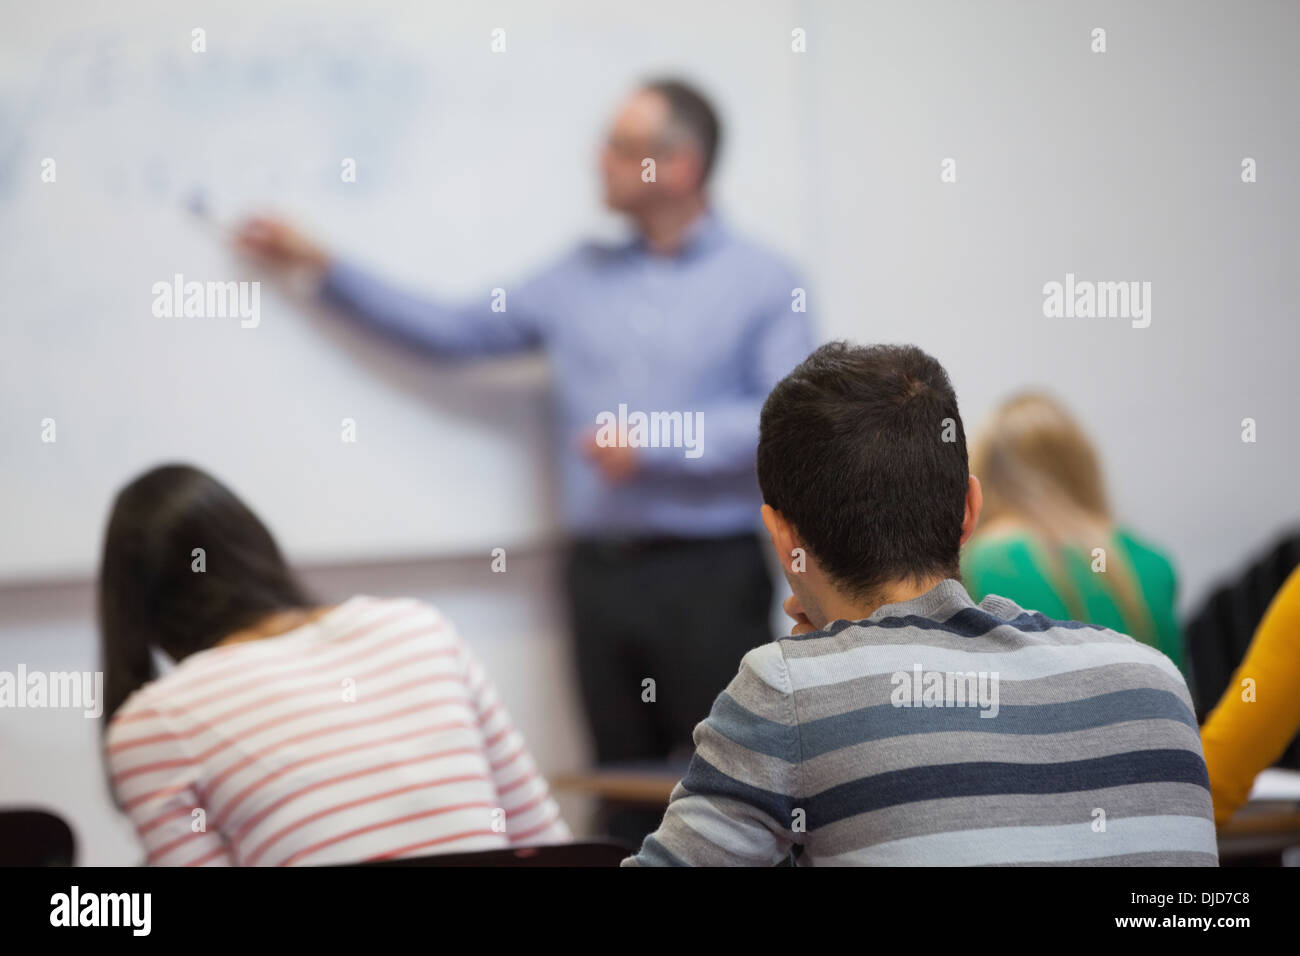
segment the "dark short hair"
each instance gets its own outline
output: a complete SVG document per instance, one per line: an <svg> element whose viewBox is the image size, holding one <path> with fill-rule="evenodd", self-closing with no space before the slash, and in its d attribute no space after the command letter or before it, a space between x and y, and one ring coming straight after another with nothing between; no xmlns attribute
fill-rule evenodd
<svg viewBox="0 0 1300 956"><path fill-rule="evenodd" d="M672 122L684 129L700 149L703 159L701 183L707 182L714 166L721 139L721 126L716 111L704 95L691 85L678 79L665 78L645 82L644 88L663 96L668 103Z"/></svg>
<svg viewBox="0 0 1300 956"><path fill-rule="evenodd" d="M104 726L130 694L156 676L151 651L156 647L177 662L276 611L312 606L312 599L294 576L267 528L235 494L204 471L185 465L165 465L139 476L117 494L106 530L98 583L98 603L102 666L105 676ZM192 569L194 548L204 548L205 571Z"/></svg>
<svg viewBox="0 0 1300 956"><path fill-rule="evenodd" d="M954 391L942 365L914 345L858 347L834 341L817 349L774 388L762 408L757 459L758 477L764 500L792 523L808 552L844 592L859 597L873 596L880 585L893 580L922 580L937 574L956 577L969 474L966 441Z"/></svg>

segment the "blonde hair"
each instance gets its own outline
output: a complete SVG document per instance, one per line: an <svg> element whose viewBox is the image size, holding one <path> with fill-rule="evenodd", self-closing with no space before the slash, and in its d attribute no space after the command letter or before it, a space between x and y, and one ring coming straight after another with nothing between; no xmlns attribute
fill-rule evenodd
<svg viewBox="0 0 1300 956"><path fill-rule="evenodd" d="M1043 392L1023 392L1002 403L987 419L973 445L970 458L971 471L980 481L984 498L980 524L1006 523L1022 524L1046 549L1049 562L1048 573L1072 616L1083 620L1084 606L1065 569L1065 550L1078 549L1087 554L1102 544L1107 547L1107 573L1101 583L1121 607L1138 640L1151 641L1155 628L1121 548L1113 547L1115 528L1098 459L1090 440L1062 404Z"/></svg>

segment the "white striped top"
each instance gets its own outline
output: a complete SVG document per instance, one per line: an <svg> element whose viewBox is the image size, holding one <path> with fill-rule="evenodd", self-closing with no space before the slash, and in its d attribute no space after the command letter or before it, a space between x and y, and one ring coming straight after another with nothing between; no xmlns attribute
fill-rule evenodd
<svg viewBox="0 0 1300 956"><path fill-rule="evenodd" d="M110 722L107 748L113 787L154 865L320 865L567 841L571 838L545 783L478 660L437 609L417 601L356 596L302 627L275 637L216 647L186 657L175 669L132 694Z"/></svg>

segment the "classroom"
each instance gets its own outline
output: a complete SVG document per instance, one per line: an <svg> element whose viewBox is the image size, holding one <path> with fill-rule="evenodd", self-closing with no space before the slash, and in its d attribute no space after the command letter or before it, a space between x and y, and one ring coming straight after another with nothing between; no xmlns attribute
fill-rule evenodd
<svg viewBox="0 0 1300 956"><path fill-rule="evenodd" d="M1168 915L1152 885L1185 887L1179 918L1266 917L1269 882L1300 862L1300 450L1295 438L1297 326L1288 263L1300 257L1296 228L1300 7L1257 0L1044 5L876 0L664 0L652 9L600 0L167 2L71 0L7 11L0 46L0 677L0 860L45 895L102 889L153 892L152 936L177 940L178 899L212 871L239 867L252 907L332 893L417 918L421 882L462 869L564 869L576 895L588 870L621 869L598 890L640 900L636 868L891 867L884 905L924 912L904 869L975 912L1013 918L1059 894L1081 921ZM1005 868L1010 892L958 891L973 866ZM1244 894L1212 908L1200 892Z"/></svg>

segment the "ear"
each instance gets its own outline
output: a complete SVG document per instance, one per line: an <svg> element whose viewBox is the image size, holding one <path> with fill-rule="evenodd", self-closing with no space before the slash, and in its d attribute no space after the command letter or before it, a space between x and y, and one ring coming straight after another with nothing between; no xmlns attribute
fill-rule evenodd
<svg viewBox="0 0 1300 956"><path fill-rule="evenodd" d="M684 193L692 192L703 186L703 157L699 150L687 144L681 144L665 158L669 169L664 170L664 160L659 163L659 177L661 181L667 171L672 181L674 190Z"/></svg>
<svg viewBox="0 0 1300 956"><path fill-rule="evenodd" d="M782 566L787 572L791 572L791 567L793 560L793 551L798 545L791 524L777 511L765 503L761 508L761 517Z"/></svg>
<svg viewBox="0 0 1300 956"><path fill-rule="evenodd" d="M976 476L970 474L965 502L965 509L962 527L961 544L965 544L975 530L983 503L981 486Z"/></svg>

